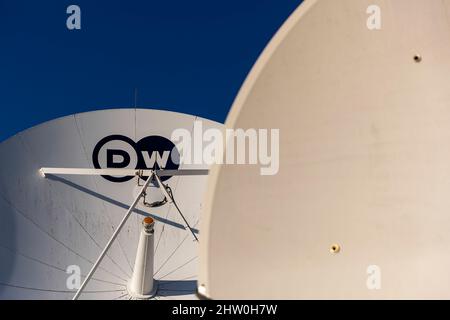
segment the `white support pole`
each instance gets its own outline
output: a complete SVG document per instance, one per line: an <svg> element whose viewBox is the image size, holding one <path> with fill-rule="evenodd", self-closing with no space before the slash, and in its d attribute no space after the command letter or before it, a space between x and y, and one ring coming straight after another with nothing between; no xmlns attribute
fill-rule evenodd
<svg viewBox="0 0 450 320"><path fill-rule="evenodd" d="M109 249L129 217L130 216L142 195L152 180L154 172L149 177L145 182L141 189L139 193L136 197L128 210L120 223L110 239L91 269L80 287L73 298L73 300L77 300L83 290L89 281L99 265Z"/></svg>
<svg viewBox="0 0 450 320"><path fill-rule="evenodd" d="M150 299L156 292L157 286L153 278L154 270L154 221L150 216L143 219L143 225L140 234L132 277L127 285L127 289L130 296L139 299Z"/></svg>
<svg viewBox="0 0 450 320"><path fill-rule="evenodd" d="M202 175L208 175L208 169L191 169L169 170L150 170L146 169L142 170L138 169L120 169L116 168L108 169L75 168L62 168L44 167L40 169L40 174L44 177L49 174L58 175L95 175L118 176L136 176L147 177L151 176L156 171L160 177L165 176L179 176Z"/></svg>

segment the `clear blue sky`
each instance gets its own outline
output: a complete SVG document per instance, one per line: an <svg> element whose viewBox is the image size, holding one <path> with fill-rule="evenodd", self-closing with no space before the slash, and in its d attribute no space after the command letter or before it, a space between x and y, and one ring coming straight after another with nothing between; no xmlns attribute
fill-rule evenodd
<svg viewBox="0 0 450 320"><path fill-rule="evenodd" d="M266 44L285 20L302 0L169 0L130 0L126 1L104 0L38 0L0 0L0 106L2 110L0 121L0 142L18 132L47 120L74 113L107 108L134 107L134 88L138 88L138 107L158 108L188 113L223 122L243 81ZM81 7L82 30L70 31L66 28L66 8L73 3Z"/></svg>

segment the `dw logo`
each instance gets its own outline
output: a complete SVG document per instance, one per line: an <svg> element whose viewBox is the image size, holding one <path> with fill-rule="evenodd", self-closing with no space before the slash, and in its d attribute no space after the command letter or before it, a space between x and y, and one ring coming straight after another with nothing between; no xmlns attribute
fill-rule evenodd
<svg viewBox="0 0 450 320"><path fill-rule="evenodd" d="M110 135L100 140L96 145L93 151L92 158L93 164L96 169L114 168L141 169L160 169L177 170L179 166L180 155L173 142L163 136L148 136L136 142L126 136L120 135ZM125 176L121 177L111 176L101 176L112 182L123 182L131 180L134 176ZM166 180L171 177L162 177L161 180Z"/></svg>

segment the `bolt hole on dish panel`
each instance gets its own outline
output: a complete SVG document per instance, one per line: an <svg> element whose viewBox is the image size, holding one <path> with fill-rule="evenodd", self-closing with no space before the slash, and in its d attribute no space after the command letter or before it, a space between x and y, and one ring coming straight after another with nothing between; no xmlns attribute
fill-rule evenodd
<svg viewBox="0 0 450 320"><path fill-rule="evenodd" d="M257 167L240 165L216 165L210 171L201 228L199 294L214 299L312 299L417 299L450 299L450 120L450 0L305 0L279 30L257 61L236 98L226 122L226 128L276 128L280 130L280 169L276 175L261 176ZM382 24L375 30L368 27L368 8L379 8ZM372 285L372 276L377 276L376 285Z"/></svg>
<svg viewBox="0 0 450 320"><path fill-rule="evenodd" d="M220 128L224 125L190 115L151 109L113 109L76 114L50 121L24 131L1 143L0 184L0 299L72 299L141 190L148 177L126 176L104 176L93 174L69 174L80 169L154 169L154 164L164 160L152 158L152 152L158 152L160 156L172 146L171 135L175 129L185 129L190 133L196 120L212 127ZM140 199L79 296L80 299L133 299L141 297L155 299L196 299L197 277L198 245L172 202L166 201L153 180L145 190L145 198ZM200 210L206 185L207 174L199 175L161 177L195 234L200 238L199 229ZM52 168L56 172L61 168L71 168L64 174L43 174L42 168ZM175 165L169 158L164 166L168 169L180 170L185 168L183 164Z"/></svg>

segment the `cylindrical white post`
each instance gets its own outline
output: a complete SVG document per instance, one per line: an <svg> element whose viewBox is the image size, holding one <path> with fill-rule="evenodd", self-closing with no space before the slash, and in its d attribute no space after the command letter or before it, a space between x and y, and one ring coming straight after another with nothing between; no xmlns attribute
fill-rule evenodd
<svg viewBox="0 0 450 320"><path fill-rule="evenodd" d="M157 286L153 279L154 257L154 220L150 217L146 217L143 221L143 227L141 231L136 256L133 274L127 287L128 289L128 293L133 297L141 299L147 299L151 297L155 294Z"/></svg>

